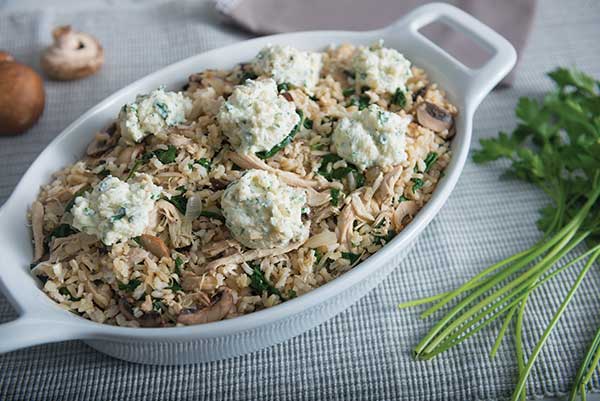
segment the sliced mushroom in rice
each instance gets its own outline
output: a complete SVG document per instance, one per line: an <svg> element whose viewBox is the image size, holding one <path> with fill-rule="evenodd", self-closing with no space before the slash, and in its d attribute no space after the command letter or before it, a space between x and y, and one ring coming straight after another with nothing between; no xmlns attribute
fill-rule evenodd
<svg viewBox="0 0 600 401"><path fill-rule="evenodd" d="M231 310L234 304L233 297L231 290L225 288L214 295L211 299L210 304L200 309L184 309L177 318L177 323L188 325L207 323L221 320L226 317Z"/></svg>
<svg viewBox="0 0 600 401"><path fill-rule="evenodd" d="M450 131L454 123L454 119L450 112L432 103L426 101L417 106L417 117L419 124L437 133L445 131Z"/></svg>
<svg viewBox="0 0 600 401"><path fill-rule="evenodd" d="M170 252L169 249L161 238L154 236L146 234L142 234L140 237L140 241L143 247L148 251L160 259L161 258L170 256Z"/></svg>
<svg viewBox="0 0 600 401"><path fill-rule="evenodd" d="M116 146L118 141L119 137L116 132L116 124L112 123L106 130L100 131L95 134L94 138L87 147L86 152L87 155L93 157L97 157Z"/></svg>

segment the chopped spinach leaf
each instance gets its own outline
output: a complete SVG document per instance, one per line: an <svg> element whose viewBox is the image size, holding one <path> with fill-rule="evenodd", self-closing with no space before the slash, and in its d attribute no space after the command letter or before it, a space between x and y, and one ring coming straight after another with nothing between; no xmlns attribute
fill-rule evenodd
<svg viewBox="0 0 600 401"><path fill-rule="evenodd" d="M105 168L98 173L97 174L99 177L104 178L110 175L110 171L107 169Z"/></svg>
<svg viewBox="0 0 600 401"><path fill-rule="evenodd" d="M204 167L207 171L210 171L211 169L211 161L205 158L201 158L197 160L193 163L199 164Z"/></svg>
<svg viewBox="0 0 600 401"><path fill-rule="evenodd" d="M411 180L413 183L412 192L414 193L423 187L425 183L422 179L418 178L412 178Z"/></svg>
<svg viewBox="0 0 600 401"><path fill-rule="evenodd" d="M330 202L332 205L337 207L339 203L340 191L338 188L331 188L330 191L330 195L331 197Z"/></svg>
<svg viewBox="0 0 600 401"><path fill-rule="evenodd" d="M361 110L362 110L368 107L370 103L370 97L367 95L361 95L358 100L358 109Z"/></svg>
<svg viewBox="0 0 600 401"><path fill-rule="evenodd" d="M292 290L289 290L288 295L288 299L292 299L297 297L297 295L296 291Z"/></svg>
<svg viewBox="0 0 600 401"><path fill-rule="evenodd" d="M185 215L187 207L187 199L185 195L186 191L186 187L178 187L177 190L181 192L177 195L171 196L171 198L167 200L171 203L184 215Z"/></svg>
<svg viewBox="0 0 600 401"><path fill-rule="evenodd" d="M274 294L278 296L283 299L281 292L275 287L265 278L263 273L257 265L250 265L253 271L250 277L250 288L254 290L258 295L262 294L265 290L270 295Z"/></svg>
<svg viewBox="0 0 600 401"><path fill-rule="evenodd" d="M313 120L306 118L305 117L303 124L304 128L308 129L312 129L313 127Z"/></svg>
<svg viewBox="0 0 600 401"><path fill-rule="evenodd" d="M397 88L394 94L391 99L391 103L403 108L406 104L406 100L405 93L399 88Z"/></svg>
<svg viewBox="0 0 600 401"><path fill-rule="evenodd" d="M328 171L328 165L343 159L335 154L328 154L323 157L319 168L317 172L325 178L330 181L334 179L340 180L346 177L349 173L353 173L357 188L363 186L365 181L364 175L352 164L348 164L348 166L335 169L331 171Z"/></svg>
<svg viewBox="0 0 600 401"><path fill-rule="evenodd" d="M71 199L67 204L65 207L65 212L69 212L72 208L74 206L75 200L78 197L82 196L87 192L91 190L91 188L88 184L75 193Z"/></svg>
<svg viewBox="0 0 600 401"><path fill-rule="evenodd" d="M172 145L168 145L168 147L166 150L162 149L155 150L153 153L157 158L160 161L164 164L174 163L177 155L176 147Z"/></svg>
<svg viewBox="0 0 600 401"><path fill-rule="evenodd" d="M153 298L152 301L153 310L157 312L161 312L165 306L162 300L157 298Z"/></svg>
<svg viewBox="0 0 600 401"><path fill-rule="evenodd" d="M342 252L342 256L343 258L348 260L353 264L357 261L358 261L361 255L350 252Z"/></svg>
<svg viewBox="0 0 600 401"><path fill-rule="evenodd" d="M175 260L175 273L179 276L181 276L181 267L182 267L184 263L182 259L179 257L178 256Z"/></svg>
<svg viewBox="0 0 600 401"><path fill-rule="evenodd" d="M303 123L304 118L304 114L302 110L296 110L296 111L300 118L300 121L296 124L292 130L279 144L275 146L269 151L264 151L256 152L257 156L262 159L267 159L272 157L289 144L293 139L299 130Z"/></svg>
<svg viewBox="0 0 600 401"><path fill-rule="evenodd" d="M285 83L278 84L277 87L278 92L285 92L289 91L289 88L290 84L283 82Z"/></svg>
<svg viewBox="0 0 600 401"><path fill-rule="evenodd" d="M355 88L347 88L343 90L343 96L346 97L350 96L354 94L355 94Z"/></svg>
<svg viewBox="0 0 600 401"><path fill-rule="evenodd" d="M202 210L199 215L205 217L222 221L223 222L225 222L225 217L220 214L216 212L204 210Z"/></svg>
<svg viewBox="0 0 600 401"><path fill-rule="evenodd" d="M131 279L127 284L123 283L119 283L118 286L119 290L131 293L141 284L141 280L137 279Z"/></svg>
<svg viewBox="0 0 600 401"><path fill-rule="evenodd" d="M407 199L404 195L400 195L398 199L398 202L401 203L405 201L408 201L408 197Z"/></svg>
<svg viewBox="0 0 600 401"><path fill-rule="evenodd" d="M45 242L48 243L54 238L61 238L69 236L78 232L78 231L68 224L63 223L56 227L50 232L46 238Z"/></svg>
<svg viewBox="0 0 600 401"><path fill-rule="evenodd" d="M386 235L379 236L375 236L376 240L382 245L388 242L392 239L393 239L396 234L397 233L393 230L389 229Z"/></svg>
<svg viewBox="0 0 600 401"><path fill-rule="evenodd" d="M134 237L132 238L134 242L135 242L140 246L142 246L141 239L141 238L139 235L138 237Z"/></svg>
<svg viewBox="0 0 600 401"><path fill-rule="evenodd" d="M431 168L435 163L437 160L439 156L438 153L434 152L430 152L427 156L424 161L426 165L425 171L423 172L429 172Z"/></svg>

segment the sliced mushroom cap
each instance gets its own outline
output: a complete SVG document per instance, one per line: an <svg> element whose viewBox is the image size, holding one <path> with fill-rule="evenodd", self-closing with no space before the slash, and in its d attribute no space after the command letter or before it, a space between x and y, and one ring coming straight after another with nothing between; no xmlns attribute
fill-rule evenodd
<svg viewBox="0 0 600 401"><path fill-rule="evenodd" d="M155 311L151 311L145 313L137 319L141 327L151 328L154 327L161 327L164 323L162 318L159 312Z"/></svg>
<svg viewBox="0 0 600 401"><path fill-rule="evenodd" d="M168 257L170 254L169 249L166 245L163 240L158 237L146 234L142 234L140 237L140 241L144 249L148 251L159 258Z"/></svg>
<svg viewBox="0 0 600 401"><path fill-rule="evenodd" d="M131 305L127 300L126 298L122 297L118 299L118 308L121 314L128 320L135 320L135 318L133 314L133 309Z"/></svg>
<svg viewBox="0 0 600 401"><path fill-rule="evenodd" d="M95 157L99 156L105 152L112 148L117 144L118 138L116 134L116 125L114 123L105 130L96 133L94 138L87 147L86 152L87 156Z"/></svg>
<svg viewBox="0 0 600 401"><path fill-rule="evenodd" d="M52 33L54 40L53 44L46 49L43 54L41 60L41 65L43 69L49 77L58 80L71 80L83 78L95 73L102 65L104 61L104 56L103 49L99 42L93 37L85 33L75 31L69 26L61 26L54 29Z"/></svg>
<svg viewBox="0 0 600 401"><path fill-rule="evenodd" d="M222 320L229 312L233 306L233 296L230 289L224 289L213 296L209 305L201 309L187 309L181 312L181 313L177 318L177 322L182 324L189 325L200 324Z"/></svg>
<svg viewBox="0 0 600 401"><path fill-rule="evenodd" d="M453 126L454 120L451 114L446 110L430 102L422 102L417 108L417 117L419 124L435 132L442 132L449 129Z"/></svg>

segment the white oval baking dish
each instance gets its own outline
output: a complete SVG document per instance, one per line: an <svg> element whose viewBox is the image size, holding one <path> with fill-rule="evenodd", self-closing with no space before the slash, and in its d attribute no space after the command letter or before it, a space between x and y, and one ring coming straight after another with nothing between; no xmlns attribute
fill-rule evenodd
<svg viewBox="0 0 600 401"><path fill-rule="evenodd" d="M80 338L103 353L132 362L152 364L186 364L223 359L251 352L283 341L304 332L343 311L377 285L406 256L415 240L444 204L455 185L465 162L470 144L473 114L483 98L515 65L516 51L504 38L469 15L449 5L435 3L420 7L392 25L380 30L364 32L323 31L287 34L258 38L207 52L176 63L144 78L115 93L87 112L68 127L44 150L28 170L0 212L0 241L4 264L0 272L0 288L18 311L19 316L16 320L0 325L0 353L39 344ZM456 122L457 134L452 144L453 158L430 201L403 231L381 250L349 272L310 293L271 308L228 320L195 326L164 328L127 328L98 324L65 311L52 302L39 288L40 284L28 271L33 249L25 215L40 186L48 182L53 172L77 160L96 131L106 126L117 114L122 104L134 99L136 94L147 92L163 84L170 88L180 88L190 74L209 68L231 68L237 63L249 61L265 44L288 44L299 48L315 50L342 43L368 44L380 38L384 39L386 46L398 49L416 65L425 68L432 80L446 90L450 99L461 110ZM477 71L467 68L417 31L435 20L443 22L475 40L492 54L490 60Z"/></svg>

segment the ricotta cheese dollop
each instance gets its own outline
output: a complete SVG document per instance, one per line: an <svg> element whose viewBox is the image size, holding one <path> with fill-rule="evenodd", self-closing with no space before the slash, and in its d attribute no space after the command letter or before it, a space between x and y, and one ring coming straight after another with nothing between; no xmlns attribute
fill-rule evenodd
<svg viewBox="0 0 600 401"><path fill-rule="evenodd" d="M383 47L383 41L380 41L368 47L361 46L356 51L352 61L356 79L360 85L366 86L379 93L394 93L397 89L406 90L406 81L413 75L410 68L411 64L401 53L393 49Z"/></svg>
<svg viewBox="0 0 600 401"><path fill-rule="evenodd" d="M319 80L320 73L322 66L322 55L314 52L303 51L289 46L275 45L268 45L259 52L252 62L254 72L260 75L265 75L273 78L277 84L287 83L303 89L311 95Z"/></svg>
<svg viewBox="0 0 600 401"><path fill-rule="evenodd" d="M407 156L405 150L405 135L409 124L412 120L410 116L402 117L395 113L389 112L376 105L371 105L366 108L340 120L336 126L332 136L333 143L339 156L363 169L376 165L382 167L398 164L406 160Z"/></svg>
<svg viewBox="0 0 600 401"><path fill-rule="evenodd" d="M302 223L301 215L307 199L305 191L291 187L280 180L277 175L261 170L249 170L236 182L232 184L224 191L221 201L221 205L227 226L234 238L244 245L252 249L282 247L292 242L308 238L308 228Z"/></svg>
<svg viewBox="0 0 600 401"><path fill-rule="evenodd" d="M182 93L166 91L161 87L145 95L138 95L135 102L124 105L119 114L118 120L121 136L130 142L140 142L146 135L167 136L166 128L182 123L186 121L186 117L192 109L192 101Z"/></svg>
<svg viewBox="0 0 600 401"><path fill-rule="evenodd" d="M150 218L150 213L154 207L155 202L160 196L162 188L153 184L150 177L144 174L138 174L136 178L140 181L131 184L109 175L96 185L92 191L82 196L77 197L71 210L74 218L72 226L88 234L97 236L104 244L109 245L141 235L149 224Z"/></svg>
<svg viewBox="0 0 600 401"><path fill-rule="evenodd" d="M234 148L243 153L251 153L270 150L288 136L300 119L293 102L289 102L277 93L277 86L274 80L269 78L264 80L247 80L245 84L235 87L232 94L221 106L217 118L220 126Z"/></svg>

